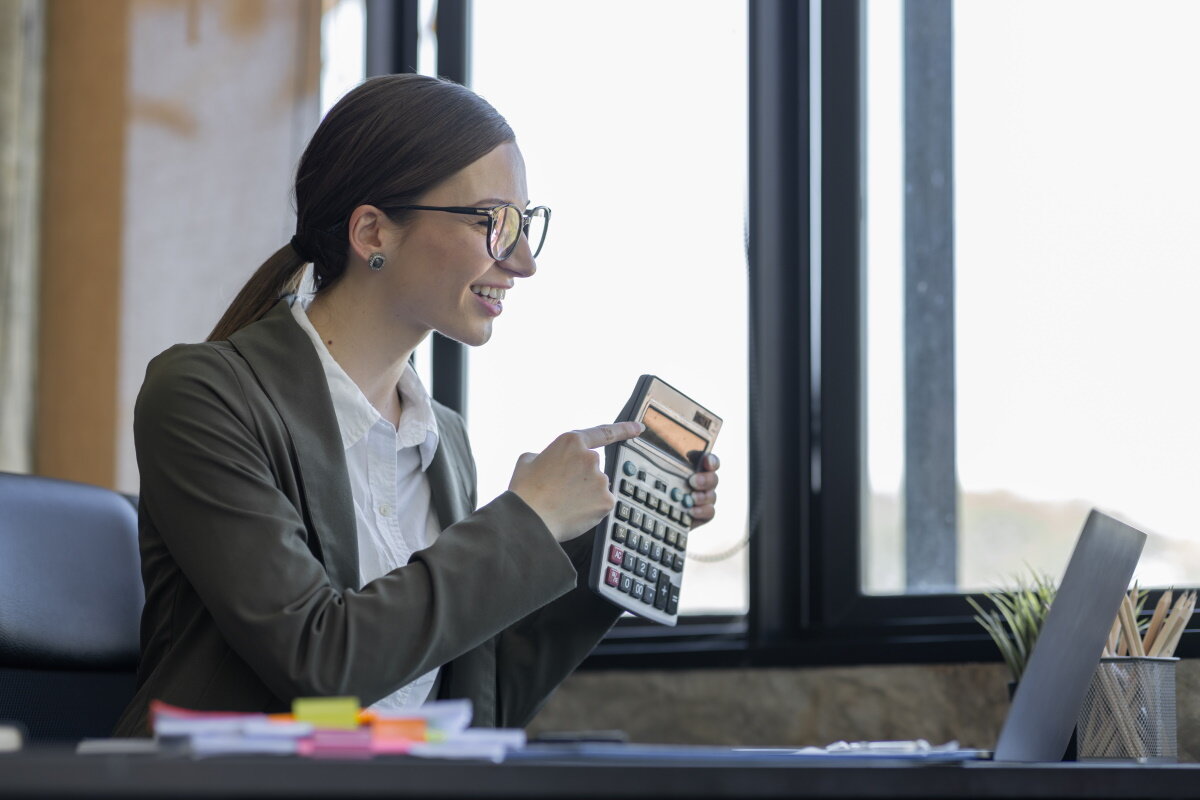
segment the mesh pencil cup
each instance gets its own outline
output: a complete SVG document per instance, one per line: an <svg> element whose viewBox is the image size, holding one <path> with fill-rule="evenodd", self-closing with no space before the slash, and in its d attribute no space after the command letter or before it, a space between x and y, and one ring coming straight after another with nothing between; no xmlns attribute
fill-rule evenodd
<svg viewBox="0 0 1200 800"><path fill-rule="evenodd" d="M1108 657L1100 659L1085 696L1078 718L1078 760L1132 760L1144 762L1173 762L1177 761L1175 673L1178 658L1143 657Z"/></svg>

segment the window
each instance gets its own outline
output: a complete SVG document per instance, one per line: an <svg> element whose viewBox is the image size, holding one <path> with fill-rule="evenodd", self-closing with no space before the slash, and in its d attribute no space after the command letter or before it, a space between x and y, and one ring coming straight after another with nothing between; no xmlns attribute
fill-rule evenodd
<svg viewBox="0 0 1200 800"><path fill-rule="evenodd" d="M655 371L746 426L745 465L725 432L721 515L749 521L748 581L718 605L692 605L692 611L730 611L740 625L692 624L690 640L630 627L589 661L601 667L996 660L996 650L972 618L962 592L988 588L1030 565L1057 576L1091 502L1164 534L1143 557L1142 583L1180 583L1195 572L1183 499L1197 483L1200 447L1187 410L1197 392L1188 357L1197 324L1184 306L1200 276L1191 221L1197 214L1197 114L1185 100L1196 57L1180 38L1195 26L1189 4L1158 2L1131 14L1108 4L850 0L733 4L608 4L601 10L551 3L527 7L439 0L439 74L460 78L473 58L475 87L509 116L526 151L534 200L557 207L537 281L518 286L491 346L472 355L467 394L461 355L434 355L435 395L461 398L478 448L499 454L494 465L481 465L481 482L500 489L517 452L539 448L561 429L613 416L640 371ZM709 375L682 355L667 370L645 349L674 334L625 317L633 291L702 306L711 299L678 275L703 274L691 251L663 250L635 213L627 227L635 271L595 260L578 228L593 198L572 194L581 185L636 212L696 194L691 173L640 153L681 153L688 137L708 142L699 155L722 203L741 190L724 161L743 145L748 163L747 281L739 285L741 246L711 241L720 271L702 278L725 301L722 337L750 337L719 355L722 380L750 397L723 405ZM523 387L544 385L538 354L549 331L572 331L576 308L562 300L574 291L608 309L556 364L580 397L554 387L534 401ZM645 336L617 368L591 380L578 363L606 363L604 337ZM743 207L735 196L703 229L725 236ZM717 128L724 118L749 120L745 146ZM656 220L675 244L683 217L673 209ZM730 476L745 476L746 505L735 509ZM724 78L747 66L745 100ZM595 171L611 153L632 168ZM440 392L437 375L456 371L449 396ZM664 116L661 108L682 98L688 107ZM905 248L926 254L906 269ZM461 71L446 70L443 41ZM592 280L583 290L566 288L576 276ZM660 91L652 104L641 93L648 83ZM509 385L524 406L504 405ZM934 525L910 513L933 508ZM416 2L400 6L416 25ZM739 531L720 532L736 548Z"/></svg>
<svg viewBox="0 0 1200 800"><path fill-rule="evenodd" d="M683 613L745 613L746 605L747 435L747 286L744 235L746 168L746 7L727 1L616 2L597 7L546 0L472 4L471 85L510 120L525 156L533 204L551 205L554 215L535 279L517 281L487 347L469 350L467 417L478 464L481 500L504 492L519 453L540 450L561 432L612 421L642 373L654 373L711 408L726 420L716 449L723 459L718 519L692 537L680 608ZM684 14L690 21L684 36L676 23ZM563 36L562 31L587 29L588 36Z"/></svg>
<svg viewBox="0 0 1200 800"><path fill-rule="evenodd" d="M1164 2L1136 7L1078 1L1053 3L910 3L907 20L899 3L870 2L866 8L866 352L869 490L863 583L866 592L971 591L996 587L1029 567L1059 576L1083 520L1094 504L1153 533L1137 572L1143 585L1180 585L1200 574L1200 551L1190 499L1200 480L1200 427L1191 423L1200 383L1189 364L1200 326L1190 306L1200 284L1200 236L1197 231L1200 111L1183 99L1200 60L1187 35L1200 21L1200 7ZM933 119L952 141L952 171L943 177L952 194L943 319L912 303L926 266L906 264L906 214L928 197L912 189L932 176L906 173L905 124L926 130ZM944 498L943 517L957 520L943 549L955 556L935 574L905 558L905 540L938 533L904 510L906 503L939 504L929 494ZM944 117L928 111L914 121L902 114L929 91L903 86L917 77L903 63L940 46L952 51ZM940 338L949 352L929 357L950 389L936 402L907 387L925 367L912 357L921 339ZM939 489L905 487L913 460L907 444L934 462L953 465ZM953 38L942 46L919 38L913 6L936 9ZM939 402L942 425L931 425L915 404Z"/></svg>

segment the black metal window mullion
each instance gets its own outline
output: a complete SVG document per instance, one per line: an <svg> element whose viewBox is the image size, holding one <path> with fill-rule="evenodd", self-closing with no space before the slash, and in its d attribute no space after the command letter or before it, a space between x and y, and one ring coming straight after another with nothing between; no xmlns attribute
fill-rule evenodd
<svg viewBox="0 0 1200 800"><path fill-rule="evenodd" d="M789 0L765 0L749 3L749 210L748 249L750 318L750 427L751 431L750 646L788 639L811 618L808 588L815 576L805 571L811 560L807 555L810 466L805 454L809 452L809 251L810 228L809 183L809 3Z"/></svg>

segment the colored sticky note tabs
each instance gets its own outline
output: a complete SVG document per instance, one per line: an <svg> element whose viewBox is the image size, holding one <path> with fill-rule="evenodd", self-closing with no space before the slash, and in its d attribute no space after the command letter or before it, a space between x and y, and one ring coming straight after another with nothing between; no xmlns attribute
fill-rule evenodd
<svg viewBox="0 0 1200 800"><path fill-rule="evenodd" d="M373 738L378 740L425 741L426 737L427 724L426 720L417 718L393 718L389 719L377 719L371 726Z"/></svg>
<svg viewBox="0 0 1200 800"><path fill-rule="evenodd" d="M354 729L359 727L358 717L359 701L357 697L310 697L293 699L292 712L296 721L309 722L318 728L331 729Z"/></svg>

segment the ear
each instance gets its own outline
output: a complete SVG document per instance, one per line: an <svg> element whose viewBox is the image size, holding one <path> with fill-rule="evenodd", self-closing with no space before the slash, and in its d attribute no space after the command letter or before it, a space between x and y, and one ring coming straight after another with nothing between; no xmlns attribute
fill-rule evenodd
<svg viewBox="0 0 1200 800"><path fill-rule="evenodd" d="M385 249L385 241L392 242L399 232L383 211L373 205L362 205L355 208L350 217L348 225L348 240L351 251L362 261L366 261L371 254Z"/></svg>

